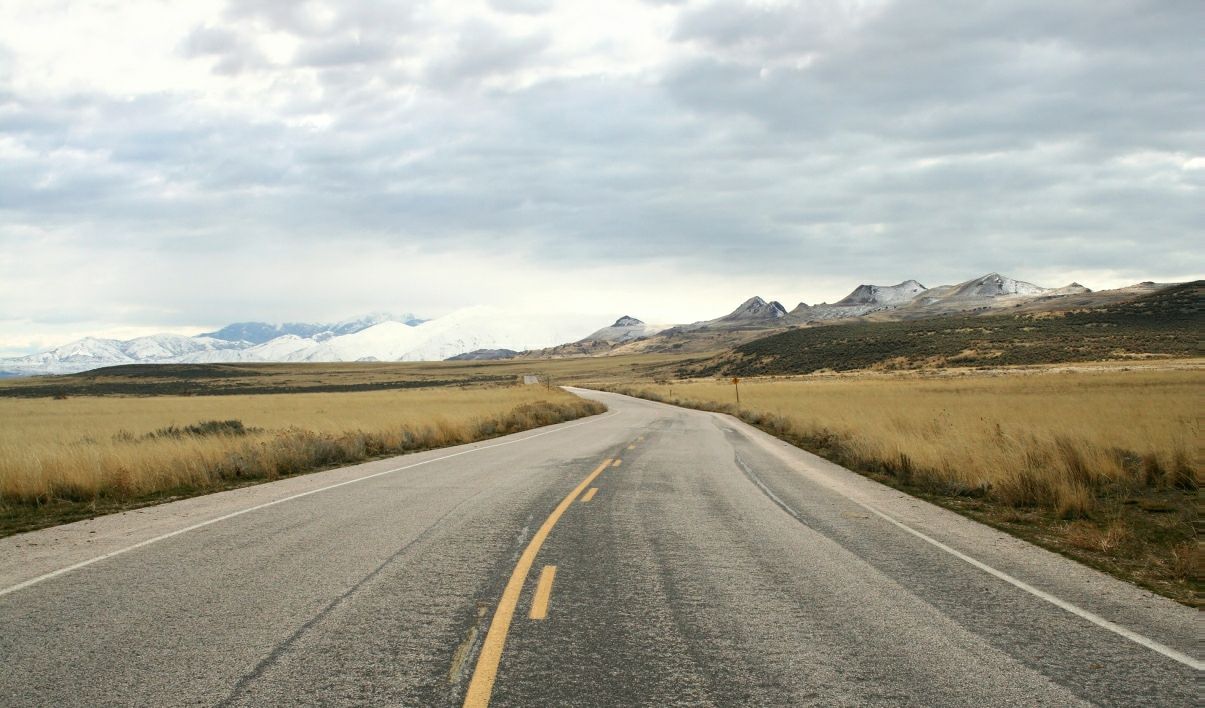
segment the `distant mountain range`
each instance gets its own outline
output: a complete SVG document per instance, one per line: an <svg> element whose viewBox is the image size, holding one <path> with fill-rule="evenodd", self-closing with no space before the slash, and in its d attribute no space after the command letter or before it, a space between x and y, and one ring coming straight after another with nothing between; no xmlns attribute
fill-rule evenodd
<svg viewBox="0 0 1205 708"><path fill-rule="evenodd" d="M802 302L789 312L777 301L767 301L760 297L751 297L729 314L715 319L666 329L670 335L704 331L729 330L760 330L770 327L798 326L832 320L866 316L879 313L892 318L904 318L912 314L927 316L969 311L980 308L995 309L1053 294L1081 294L1092 292L1076 284L1057 289L1045 288L992 273L960 284L927 288L916 280L907 280L896 285L887 286L861 284L848 295L834 304L822 303L813 306Z"/></svg>
<svg viewBox="0 0 1205 708"><path fill-rule="evenodd" d="M1057 288L1048 288L993 273L959 283L928 288L916 280L907 280L895 285L862 284L836 303L800 304L788 312L779 302L756 297L749 298L731 312L715 319L647 330L640 336L621 341L594 336L537 352L524 353L525 357L595 356L652 352L703 352L723 350L790 328L815 326L854 319L873 321L893 321L937 317L954 314L983 314L1006 311L1053 310L1096 306L1134 299L1174 284L1142 283L1125 288L1094 292L1076 283Z"/></svg>
<svg viewBox="0 0 1205 708"><path fill-rule="evenodd" d="M859 285L852 293L836 303L809 306L801 302L790 314L790 320L795 323L859 317L877 313L888 313L891 318L901 319L916 316L935 316L986 309L999 309L1037 298L1076 294L1089 294L1090 290L1076 283L1059 288L1047 288L1003 276L997 273L990 274L957 284L927 288L916 280L907 280L894 286Z"/></svg>
<svg viewBox="0 0 1205 708"><path fill-rule="evenodd" d="M408 313L400 315L385 313L373 313L363 317L331 324L311 323L296 323L272 324L261 322L242 322L230 324L217 331L196 335L202 338L209 338L233 342L248 342L254 344L260 344L285 335L292 335L304 338L317 338L337 336L355 333L372 326L386 322L398 322L411 326L416 326L426 321Z"/></svg>
<svg viewBox="0 0 1205 708"><path fill-rule="evenodd" d="M475 307L456 311L438 319L422 320L413 316L374 315L333 324L272 324L257 322L235 323L219 330L192 337L165 333L126 341L89 337L34 355L0 360L0 371L12 375L64 374L123 364L172 363L395 361L441 360L482 349L533 350L580 338L597 326L581 316L517 316L492 307Z"/></svg>
<svg viewBox="0 0 1205 708"><path fill-rule="evenodd" d="M1077 283L1050 289L993 273L957 284L927 288L915 279L888 286L862 284L836 303L800 304L790 311L778 302L752 296L728 314L710 320L680 325L649 324L627 315L598 330L584 317L519 316L490 307L467 308L430 321L409 314L378 313L330 324L241 322L193 337L165 334L126 340L86 338L37 354L0 360L0 374L17 375L73 373L112 365L158 363L395 361L468 360L606 355L652 351L710 351L733 346L782 330L856 318L868 320L908 320L952 314L1067 309L1133 299L1168 286L1150 283L1095 293Z"/></svg>

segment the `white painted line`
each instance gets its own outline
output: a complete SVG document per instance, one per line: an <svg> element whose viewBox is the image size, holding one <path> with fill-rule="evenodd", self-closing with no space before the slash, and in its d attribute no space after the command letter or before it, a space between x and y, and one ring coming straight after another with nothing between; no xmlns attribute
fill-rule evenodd
<svg viewBox="0 0 1205 708"><path fill-rule="evenodd" d="M996 569L947 545L895 519L872 506L851 498L854 503L901 529L989 574L1062 609L1198 671L1205 667L1204 663L1174 649L1117 624L1028 584L1002 571Z"/></svg>
<svg viewBox="0 0 1205 708"><path fill-rule="evenodd" d="M239 516L286 502L405 470L481 451L514 444L596 422L619 415L621 411L616 411L609 414L509 441L474 448L412 464L386 470L274 500L201 522L74 564L19 583L0 590L0 597L116 556L192 531Z"/></svg>
<svg viewBox="0 0 1205 708"><path fill-rule="evenodd" d="M831 485L825 484L868 511L903 530L979 569L1024 591L1088 621L1198 671L1205 667L1204 663L1175 649L1135 632L1028 584L1002 571L996 569L949 546L897 520L876 508L851 497ZM653 405L708 414L721 420L730 418L748 430L765 435L767 439L780 442L777 438L754 428L734 417L712 412L706 412L628 396L623 396ZM788 508L777 496L770 493L765 485L754 481L778 505ZM798 514L790 513L797 518Z"/></svg>
<svg viewBox="0 0 1205 708"><path fill-rule="evenodd" d="M1030 594L1097 625L1198 671L1205 667L1205 663L1154 640L1135 632L1028 584L1002 571L996 569L937 540L899 521L875 507L850 496L840 489L824 480L818 481L876 516L975 567ZM772 501L798 520L801 516L768 489L738 455L735 460L745 473L746 477L762 490ZM746 439L753 441L748 431L759 433L769 440L778 441L778 439L741 421L735 420L749 430L745 432ZM726 416L716 413L709 413L717 420L723 420Z"/></svg>
<svg viewBox="0 0 1205 708"><path fill-rule="evenodd" d="M1135 632L1039 589L957 550L901 522L873 506L852 497L830 485L826 485L862 508L901 529L985 572L1049 603L1198 671L1202 669L1205 664L1181 652ZM778 506L802 524L808 526L797 512L776 495L760 480L749 466L737 455L735 459L747 478L751 481Z"/></svg>

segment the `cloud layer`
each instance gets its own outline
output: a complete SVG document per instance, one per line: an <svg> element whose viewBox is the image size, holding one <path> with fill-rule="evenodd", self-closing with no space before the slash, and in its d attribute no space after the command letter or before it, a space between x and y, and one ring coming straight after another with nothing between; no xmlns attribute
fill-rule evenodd
<svg viewBox="0 0 1205 708"><path fill-rule="evenodd" d="M167 3L135 0L108 6L47 2L0 7L0 353L28 350L86 330L200 328L236 319L337 319L363 310L400 309L434 316L458 306L487 303L542 310L570 308L663 321L706 318L755 293L787 301L836 299L859 282L951 282L993 270L1055 286L1075 278L1093 287L1200 276L1205 176L1205 105L1196 68L1205 65L1205 6L1197 2L776 2L301 2L278 0Z"/></svg>

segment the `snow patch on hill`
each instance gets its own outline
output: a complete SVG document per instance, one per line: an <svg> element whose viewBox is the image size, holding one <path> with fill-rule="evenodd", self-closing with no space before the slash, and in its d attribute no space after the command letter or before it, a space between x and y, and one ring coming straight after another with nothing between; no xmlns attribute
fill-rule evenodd
<svg viewBox="0 0 1205 708"><path fill-rule="evenodd" d="M599 329L585 337L582 341L591 341L615 343L622 343L652 336L669 328L673 325L649 324L628 315L624 315L616 320L612 325Z"/></svg>
<svg viewBox="0 0 1205 708"><path fill-rule="evenodd" d="M982 277L959 284L947 295L947 299L970 299L986 297L996 297L1012 295L1033 296L1040 295L1049 289L1030 283L1017 280L995 273L990 273Z"/></svg>
<svg viewBox="0 0 1205 708"><path fill-rule="evenodd" d="M912 300L927 290L922 284L915 280L907 280L894 286L882 286L866 284L860 285L850 294L835 304L835 306L889 306L898 305Z"/></svg>
<svg viewBox="0 0 1205 708"><path fill-rule="evenodd" d="M758 296L754 296L743 303L730 313L715 320L709 321L712 325L735 323L748 323L777 320L787 315L785 308L777 301L768 302Z"/></svg>
<svg viewBox="0 0 1205 708"><path fill-rule="evenodd" d="M234 323L214 332L205 333L198 336L235 342L242 341L252 344L262 344L277 338L290 335L306 338L330 337L354 333L375 325L386 322L400 322L408 325L415 326L425 321L410 313L398 315L382 312L375 312L362 317L344 320L336 323L292 323L274 324L262 322L242 322Z"/></svg>
<svg viewBox="0 0 1205 708"><path fill-rule="evenodd" d="M0 370L23 374L49 374L70 373L114 365L183 360L210 356L219 361L238 360L233 358L251 345L244 342L231 342L204 337L190 337L172 334L160 334L128 340L118 340L87 337L44 352L26 356L0 360Z"/></svg>

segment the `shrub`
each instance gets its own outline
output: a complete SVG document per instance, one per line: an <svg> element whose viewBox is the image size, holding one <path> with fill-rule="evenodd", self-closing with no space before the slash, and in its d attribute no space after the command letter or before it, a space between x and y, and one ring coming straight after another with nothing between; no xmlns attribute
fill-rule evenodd
<svg viewBox="0 0 1205 708"><path fill-rule="evenodd" d="M244 426L241 420L232 419L228 420L211 420L181 427L173 425L161 428L149 433L144 437L149 439L160 438L182 438L187 436L202 437L226 435L231 436L242 436L255 431Z"/></svg>

